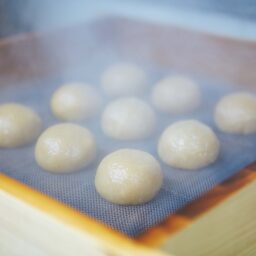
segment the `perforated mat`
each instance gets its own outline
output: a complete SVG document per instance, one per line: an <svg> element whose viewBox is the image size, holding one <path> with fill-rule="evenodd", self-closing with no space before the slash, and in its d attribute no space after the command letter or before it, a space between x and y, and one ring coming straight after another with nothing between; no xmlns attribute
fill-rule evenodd
<svg viewBox="0 0 256 256"><path fill-rule="evenodd" d="M89 215L130 236L135 236L159 222L164 218L219 183L233 175L244 167L256 160L256 136L240 136L223 134L216 129L213 122L212 114L214 105L221 95L233 90L231 86L211 85L207 82L199 80L203 93L203 103L200 109L194 113L184 116L172 117L157 112L159 121L156 135L151 139L138 142L120 142L109 139L102 134L97 118L83 124L93 131L96 136L99 150L97 160L88 168L72 174L52 174L44 171L37 166L33 156L34 145L16 149L0 149L0 168L5 174L18 180ZM210 167L197 171L187 171L171 168L161 163L163 168L165 177L163 186L160 192L154 200L146 204L137 206L120 206L109 203L102 199L97 193L94 186L94 179L96 168L103 156L114 150L125 147L137 148L148 151L158 158L156 151L156 145L161 131L173 121L186 118L194 118L200 120L213 127L221 142L221 152L218 161ZM26 82L18 85L11 84L0 89L0 102L16 101L32 107L40 114L46 127L58 122L51 114L48 104L51 95L55 88L68 79L82 80L96 83L93 79L73 73L72 75L43 81ZM160 78L157 74L154 79ZM144 99L149 99L147 94Z"/></svg>

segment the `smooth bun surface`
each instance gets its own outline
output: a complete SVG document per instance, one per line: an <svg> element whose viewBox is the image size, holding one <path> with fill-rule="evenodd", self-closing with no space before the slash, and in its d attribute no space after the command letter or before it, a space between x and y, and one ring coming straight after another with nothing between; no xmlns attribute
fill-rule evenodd
<svg viewBox="0 0 256 256"><path fill-rule="evenodd" d="M143 93L147 89L148 85L147 77L145 73L142 69L135 65L128 63L122 63L111 66L103 72L101 83L104 90L108 95L113 96L134 96Z"/></svg>
<svg viewBox="0 0 256 256"><path fill-rule="evenodd" d="M101 162L97 170L95 181L96 190L103 198L112 203L126 205L133 205L145 203L153 199L160 190L163 180L163 176L160 165L156 159L151 155L143 151L131 149L121 149L106 156Z"/></svg>
<svg viewBox="0 0 256 256"><path fill-rule="evenodd" d="M220 143L214 132L209 127L202 123L195 120L187 120L185 121L180 121L173 124L166 128L162 134L159 140L158 147L158 153L161 159L167 164L173 167L185 169L199 169L207 166L215 162L219 154Z"/></svg>
<svg viewBox="0 0 256 256"><path fill-rule="evenodd" d="M141 100L133 97L129 98L121 98L111 102L107 105L102 115L101 122L102 129L105 134L110 137L121 140L134 140L146 138L152 134L155 128L156 122L155 113L148 104Z"/></svg>
<svg viewBox="0 0 256 256"><path fill-rule="evenodd" d="M216 124L221 131L229 133L240 134L251 134L256 133L256 96L252 94L242 92L240 93L236 93L228 95L222 98L218 103L215 110L215 120Z"/></svg>
<svg viewBox="0 0 256 256"><path fill-rule="evenodd" d="M51 172L62 173L72 172L83 168L90 164L94 159L96 155L96 145L94 137L91 132L87 129L78 125L68 123L59 124L52 126L45 130L38 140L35 149L35 157L37 162L39 166L46 170Z"/></svg>
<svg viewBox="0 0 256 256"><path fill-rule="evenodd" d="M89 118L96 114L99 110L102 102L101 98L96 89L89 85L81 83L70 83L62 86L55 91L52 97L51 102L51 108L54 115L58 118L65 121L75 121L84 120Z"/></svg>
<svg viewBox="0 0 256 256"><path fill-rule="evenodd" d="M198 108L201 102L201 92L198 85L192 80L188 78L180 76L170 76L158 82L153 88L151 96L153 103L158 110L172 114L177 114L190 112Z"/></svg>
<svg viewBox="0 0 256 256"><path fill-rule="evenodd" d="M0 105L0 147L17 147L26 145L31 143L36 140L40 133L42 129L42 123L40 118L31 108L24 106L20 104L12 103Z"/></svg>

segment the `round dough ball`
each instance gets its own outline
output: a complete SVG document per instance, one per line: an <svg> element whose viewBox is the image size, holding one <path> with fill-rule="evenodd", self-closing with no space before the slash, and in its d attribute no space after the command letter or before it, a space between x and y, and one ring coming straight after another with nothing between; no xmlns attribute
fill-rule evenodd
<svg viewBox="0 0 256 256"><path fill-rule="evenodd" d="M256 133L256 97L252 94L243 92L231 94L222 98L217 105L215 111L215 120L216 124L221 131L229 133L240 134L251 134Z"/></svg>
<svg viewBox="0 0 256 256"><path fill-rule="evenodd" d="M78 125L73 124L69 123L65 123L52 126L43 132L43 133L39 138L36 145L35 150L35 157L37 162L39 166L48 171L52 172L61 173L61 172L66 173L75 171L83 168L89 165L94 159L96 155L96 145L94 137L91 132L87 129Z"/></svg>
<svg viewBox="0 0 256 256"><path fill-rule="evenodd" d="M103 88L108 95L113 96L132 96L140 94L144 92L148 88L148 83L146 75L144 71L140 68L134 65L127 63L121 63L112 66L107 69L103 74L101 83Z"/></svg>
<svg viewBox="0 0 256 256"><path fill-rule="evenodd" d="M205 167L209 165L214 162L217 158L219 153L220 144L218 139L212 129L202 123L195 120L178 121L165 129L160 138L158 145L158 153L161 159L167 164L174 167L185 169L197 169Z"/></svg>
<svg viewBox="0 0 256 256"><path fill-rule="evenodd" d="M198 85L195 82L188 78L180 76L170 76L158 82L154 88L153 87L151 98L152 96L152 101L155 106L158 110L172 114L188 113L194 110L199 107L201 100L201 92Z"/></svg>
<svg viewBox="0 0 256 256"><path fill-rule="evenodd" d="M42 123L40 117L31 109L27 107L20 104L12 103L7 104L0 105L0 147L17 147L26 145L32 143L39 135L42 129Z"/></svg>
<svg viewBox="0 0 256 256"><path fill-rule="evenodd" d="M84 120L94 115L98 112L101 105L101 98L95 89L91 86L86 84L78 83L69 83L71 84L66 84L57 89L54 93L51 100L51 107L52 111L56 117L62 120L69 121L75 121Z"/></svg>
<svg viewBox="0 0 256 256"><path fill-rule="evenodd" d="M103 132L110 137L121 140L131 140L142 139L147 137L152 134L155 128L156 120L154 112L148 104L141 100L136 98L121 98L112 102L107 106L102 115L101 124Z"/></svg>
<svg viewBox="0 0 256 256"><path fill-rule="evenodd" d="M163 176L160 165L154 157L148 153L143 151L131 149L121 149L106 156L101 162L97 170L95 181L96 190L103 198L112 203L126 205L133 205L145 203L154 198L160 189L163 181Z"/></svg>

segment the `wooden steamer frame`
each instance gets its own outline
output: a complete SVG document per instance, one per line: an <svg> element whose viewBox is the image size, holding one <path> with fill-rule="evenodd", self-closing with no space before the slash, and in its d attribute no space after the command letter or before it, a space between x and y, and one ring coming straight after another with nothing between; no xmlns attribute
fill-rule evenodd
<svg viewBox="0 0 256 256"><path fill-rule="evenodd" d="M135 239L130 238L79 212L0 173L0 255L4 256L17 255L77 255L84 255L129 256L134 255L151 256L172 255L209 255L256 255L256 162L224 182L218 185L198 199ZM0 74L10 81L16 81L26 78L35 79L58 72L60 58L47 59L45 54L42 50L42 37L45 45L57 45L62 42L61 52L65 55L75 48L75 44L84 39L84 34L88 31L93 32L98 40L102 40L106 45L111 44L125 56L136 56L145 61L154 61L160 66L173 68L179 71L201 75L212 79L223 80L251 88L256 87L256 43L242 41L214 36L191 31L175 27L155 25L116 17L110 17L86 26L78 26L44 34L28 34L17 36L0 41ZM66 67L79 65L79 58L71 58ZM93 45L80 54L87 56L93 52ZM179 58L187 58L186 62L180 62ZM150 51L145 51L145 42Z"/></svg>

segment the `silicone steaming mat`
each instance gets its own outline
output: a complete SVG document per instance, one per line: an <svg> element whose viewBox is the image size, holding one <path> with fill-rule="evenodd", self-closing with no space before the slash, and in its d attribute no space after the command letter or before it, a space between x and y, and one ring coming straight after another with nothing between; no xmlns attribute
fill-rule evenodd
<svg viewBox="0 0 256 256"><path fill-rule="evenodd" d="M89 215L130 236L135 236L141 233L202 194L215 185L230 177L249 164L256 160L256 135L240 136L223 134L216 129L213 122L213 109L217 100L226 93L233 90L232 87L221 85L212 85L204 81L200 81L203 93L203 102L201 108L193 113L186 115L173 117L157 112L158 120L157 133L150 139L137 142L121 142L110 139L103 135L100 128L99 117L82 124L92 130L96 137L98 148L98 157L94 164L84 170L71 174L52 174L44 171L37 166L33 156L34 145L16 149L0 149L0 168L5 174L18 180ZM171 168L161 162L164 173L164 183L160 192L154 200L144 205L132 206L120 206L109 203L100 197L97 193L94 186L94 177L97 166L102 158L107 154L117 149L127 147L137 148L150 152L158 159L156 149L157 141L162 130L174 121L187 118L193 118L203 121L214 129L221 142L221 151L217 162L207 168L196 171L188 171ZM11 85L1 88L0 102L16 101L32 107L40 114L46 127L59 122L52 115L48 105L51 94L63 81L79 80L97 83L87 78L91 76L74 74L51 80L28 82L17 85ZM149 100L148 95L144 95L144 99Z"/></svg>

